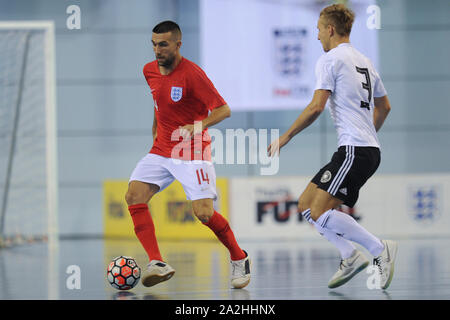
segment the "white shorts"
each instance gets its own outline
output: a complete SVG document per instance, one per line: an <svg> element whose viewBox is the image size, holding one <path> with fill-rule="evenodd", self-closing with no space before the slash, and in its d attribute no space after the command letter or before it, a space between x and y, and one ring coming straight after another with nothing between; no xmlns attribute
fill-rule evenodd
<svg viewBox="0 0 450 320"><path fill-rule="evenodd" d="M216 174L212 162L196 160L194 161L186 161L168 158L155 154L149 153L140 160L131 175L129 181L139 181L154 184L160 187L159 193L170 185L176 178L182 185L188 200L195 200L209 198L216 200L217 196L216 189Z"/></svg>

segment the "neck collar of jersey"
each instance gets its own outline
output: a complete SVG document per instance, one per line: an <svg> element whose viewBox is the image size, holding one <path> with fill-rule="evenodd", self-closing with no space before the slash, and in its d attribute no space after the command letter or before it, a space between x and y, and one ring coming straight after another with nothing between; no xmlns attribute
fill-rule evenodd
<svg viewBox="0 0 450 320"><path fill-rule="evenodd" d="M340 44L336 47L347 46L351 46L351 43L347 42L345 42Z"/></svg>

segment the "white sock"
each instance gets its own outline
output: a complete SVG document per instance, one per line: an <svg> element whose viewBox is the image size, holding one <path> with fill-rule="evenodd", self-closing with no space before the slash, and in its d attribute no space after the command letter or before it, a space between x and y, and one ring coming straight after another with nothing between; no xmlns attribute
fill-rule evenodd
<svg viewBox="0 0 450 320"><path fill-rule="evenodd" d="M383 243L376 237L370 233L353 219L353 218L346 214L335 209L331 209L322 214L315 222L323 228L330 230L340 235L344 238L358 243L364 247L374 256L379 256L384 249Z"/></svg>
<svg viewBox="0 0 450 320"><path fill-rule="evenodd" d="M315 226L316 230L330 242L337 247L341 255L341 258L344 259L351 257L356 249L354 245L349 241L338 235L334 232L327 229L323 228L313 220L310 216L310 208L301 213L306 220L310 223Z"/></svg>

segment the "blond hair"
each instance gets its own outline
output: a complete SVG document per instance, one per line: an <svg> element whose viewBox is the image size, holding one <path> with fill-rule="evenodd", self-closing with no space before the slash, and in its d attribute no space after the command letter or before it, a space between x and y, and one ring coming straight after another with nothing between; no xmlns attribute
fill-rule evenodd
<svg viewBox="0 0 450 320"><path fill-rule="evenodd" d="M325 26L330 25L334 26L337 33L341 36L349 36L351 31L352 26L354 21L355 15L353 11L342 4L333 4L323 9L320 14L320 17L323 17L325 21Z"/></svg>

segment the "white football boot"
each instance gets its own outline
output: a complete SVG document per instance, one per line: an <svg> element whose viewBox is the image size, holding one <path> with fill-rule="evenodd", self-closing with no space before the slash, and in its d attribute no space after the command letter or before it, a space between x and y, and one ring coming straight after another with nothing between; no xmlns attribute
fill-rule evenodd
<svg viewBox="0 0 450 320"><path fill-rule="evenodd" d="M249 258L247 252L244 251L246 255L245 259L237 260L235 261L231 260L232 272L231 283L234 288L238 289L243 288L249 284L250 280L250 265L251 263Z"/></svg>
<svg viewBox="0 0 450 320"><path fill-rule="evenodd" d="M373 258L373 265L378 268L380 277L381 277L380 282L381 289L387 289L389 286L392 280L394 272L394 265L397 252L397 242L390 240L381 240L385 247L382 253L377 257Z"/></svg>
<svg viewBox="0 0 450 320"><path fill-rule="evenodd" d="M329 281L328 286L330 288L335 288L343 285L368 266L369 261L359 250L355 250L352 256L346 259L342 259L338 270Z"/></svg>
<svg viewBox="0 0 450 320"><path fill-rule="evenodd" d="M144 286L149 287L153 286L159 283L170 279L174 275L175 271L170 265L164 262L157 260L153 260L147 265L147 269L143 272L141 281Z"/></svg>

